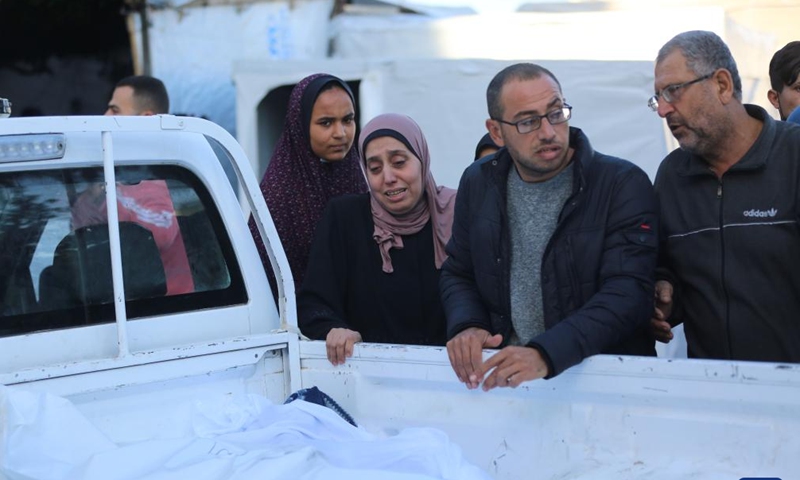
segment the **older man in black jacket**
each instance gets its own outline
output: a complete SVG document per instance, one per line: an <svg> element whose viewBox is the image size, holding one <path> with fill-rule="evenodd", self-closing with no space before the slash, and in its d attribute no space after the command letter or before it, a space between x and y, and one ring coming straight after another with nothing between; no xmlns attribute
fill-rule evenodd
<svg viewBox="0 0 800 480"><path fill-rule="evenodd" d="M655 65L654 94L649 106L664 119L680 146L662 161L655 181L661 210L661 260L656 287L658 297L653 318L655 337L667 343L672 337L671 327L683 321L690 358L800 363L800 200L797 193L800 182L800 127L772 119L762 107L742 103L742 81L730 49L718 35L707 31L690 31L677 34L660 49Z"/></svg>
<svg viewBox="0 0 800 480"><path fill-rule="evenodd" d="M448 328L448 354L457 376L471 388L515 387L527 380L553 377L589 356L599 353L654 355L654 340L647 327L653 304L654 273L657 257L657 220L653 186L644 172L630 162L595 152L583 132L568 126L572 108L565 102L559 82L549 70L535 64L515 64L497 74L486 91L489 110L488 130L495 142L505 148L469 167L461 178L452 235L440 281ZM483 363L482 348L505 347Z"/></svg>

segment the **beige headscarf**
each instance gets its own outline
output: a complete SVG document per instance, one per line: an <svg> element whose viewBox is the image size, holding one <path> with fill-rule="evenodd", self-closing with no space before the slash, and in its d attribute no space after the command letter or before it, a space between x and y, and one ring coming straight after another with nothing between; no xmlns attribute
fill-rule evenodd
<svg viewBox="0 0 800 480"><path fill-rule="evenodd" d="M438 187L430 171L430 157L427 142L418 124L408 116L396 114L383 114L371 120L361 131L359 142L362 169L366 170L364 152L368 143L375 138L390 136L400 141L421 160L425 196L409 213L399 217L387 211L375 197L375 192L371 192L371 208L375 227L373 237L379 246L382 258L382 270L387 273L392 273L393 269L389 249L394 248L403 249L402 236L419 232L430 219L432 223L435 258L435 264L437 268L441 267L446 258L445 247L450 238L453 221L456 190L444 187Z"/></svg>

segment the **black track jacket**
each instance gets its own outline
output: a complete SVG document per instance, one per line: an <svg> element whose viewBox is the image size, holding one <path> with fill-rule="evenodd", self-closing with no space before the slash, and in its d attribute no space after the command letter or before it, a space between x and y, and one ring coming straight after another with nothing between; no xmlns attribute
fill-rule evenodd
<svg viewBox="0 0 800 480"><path fill-rule="evenodd" d="M746 105L748 113L764 123L761 133L749 151L719 179L708 167L704 160L679 148L667 156L660 166L655 183L661 214L661 254L659 276L672 281L676 291L673 323L684 322L690 357L785 362L800 362L800 169L800 126L775 121L761 107Z"/></svg>

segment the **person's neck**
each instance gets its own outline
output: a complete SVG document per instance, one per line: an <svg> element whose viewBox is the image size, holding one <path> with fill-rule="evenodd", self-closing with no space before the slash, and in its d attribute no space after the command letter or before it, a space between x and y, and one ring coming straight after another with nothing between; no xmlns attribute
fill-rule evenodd
<svg viewBox="0 0 800 480"><path fill-rule="evenodd" d="M749 115L741 103L734 113L734 117L732 122L733 128L729 129L728 134L719 144L723 146L715 151L715 155L706 155L706 160L709 164L710 168L719 178L733 166L743 158L756 141L763 127L763 122Z"/></svg>

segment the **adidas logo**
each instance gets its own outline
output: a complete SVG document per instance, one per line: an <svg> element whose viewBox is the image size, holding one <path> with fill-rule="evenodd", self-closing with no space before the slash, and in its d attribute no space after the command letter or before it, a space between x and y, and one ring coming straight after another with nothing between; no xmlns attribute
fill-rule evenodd
<svg viewBox="0 0 800 480"><path fill-rule="evenodd" d="M778 211L774 208L765 211L761 210L757 210L753 209L744 211L743 214L746 217L775 217Z"/></svg>

